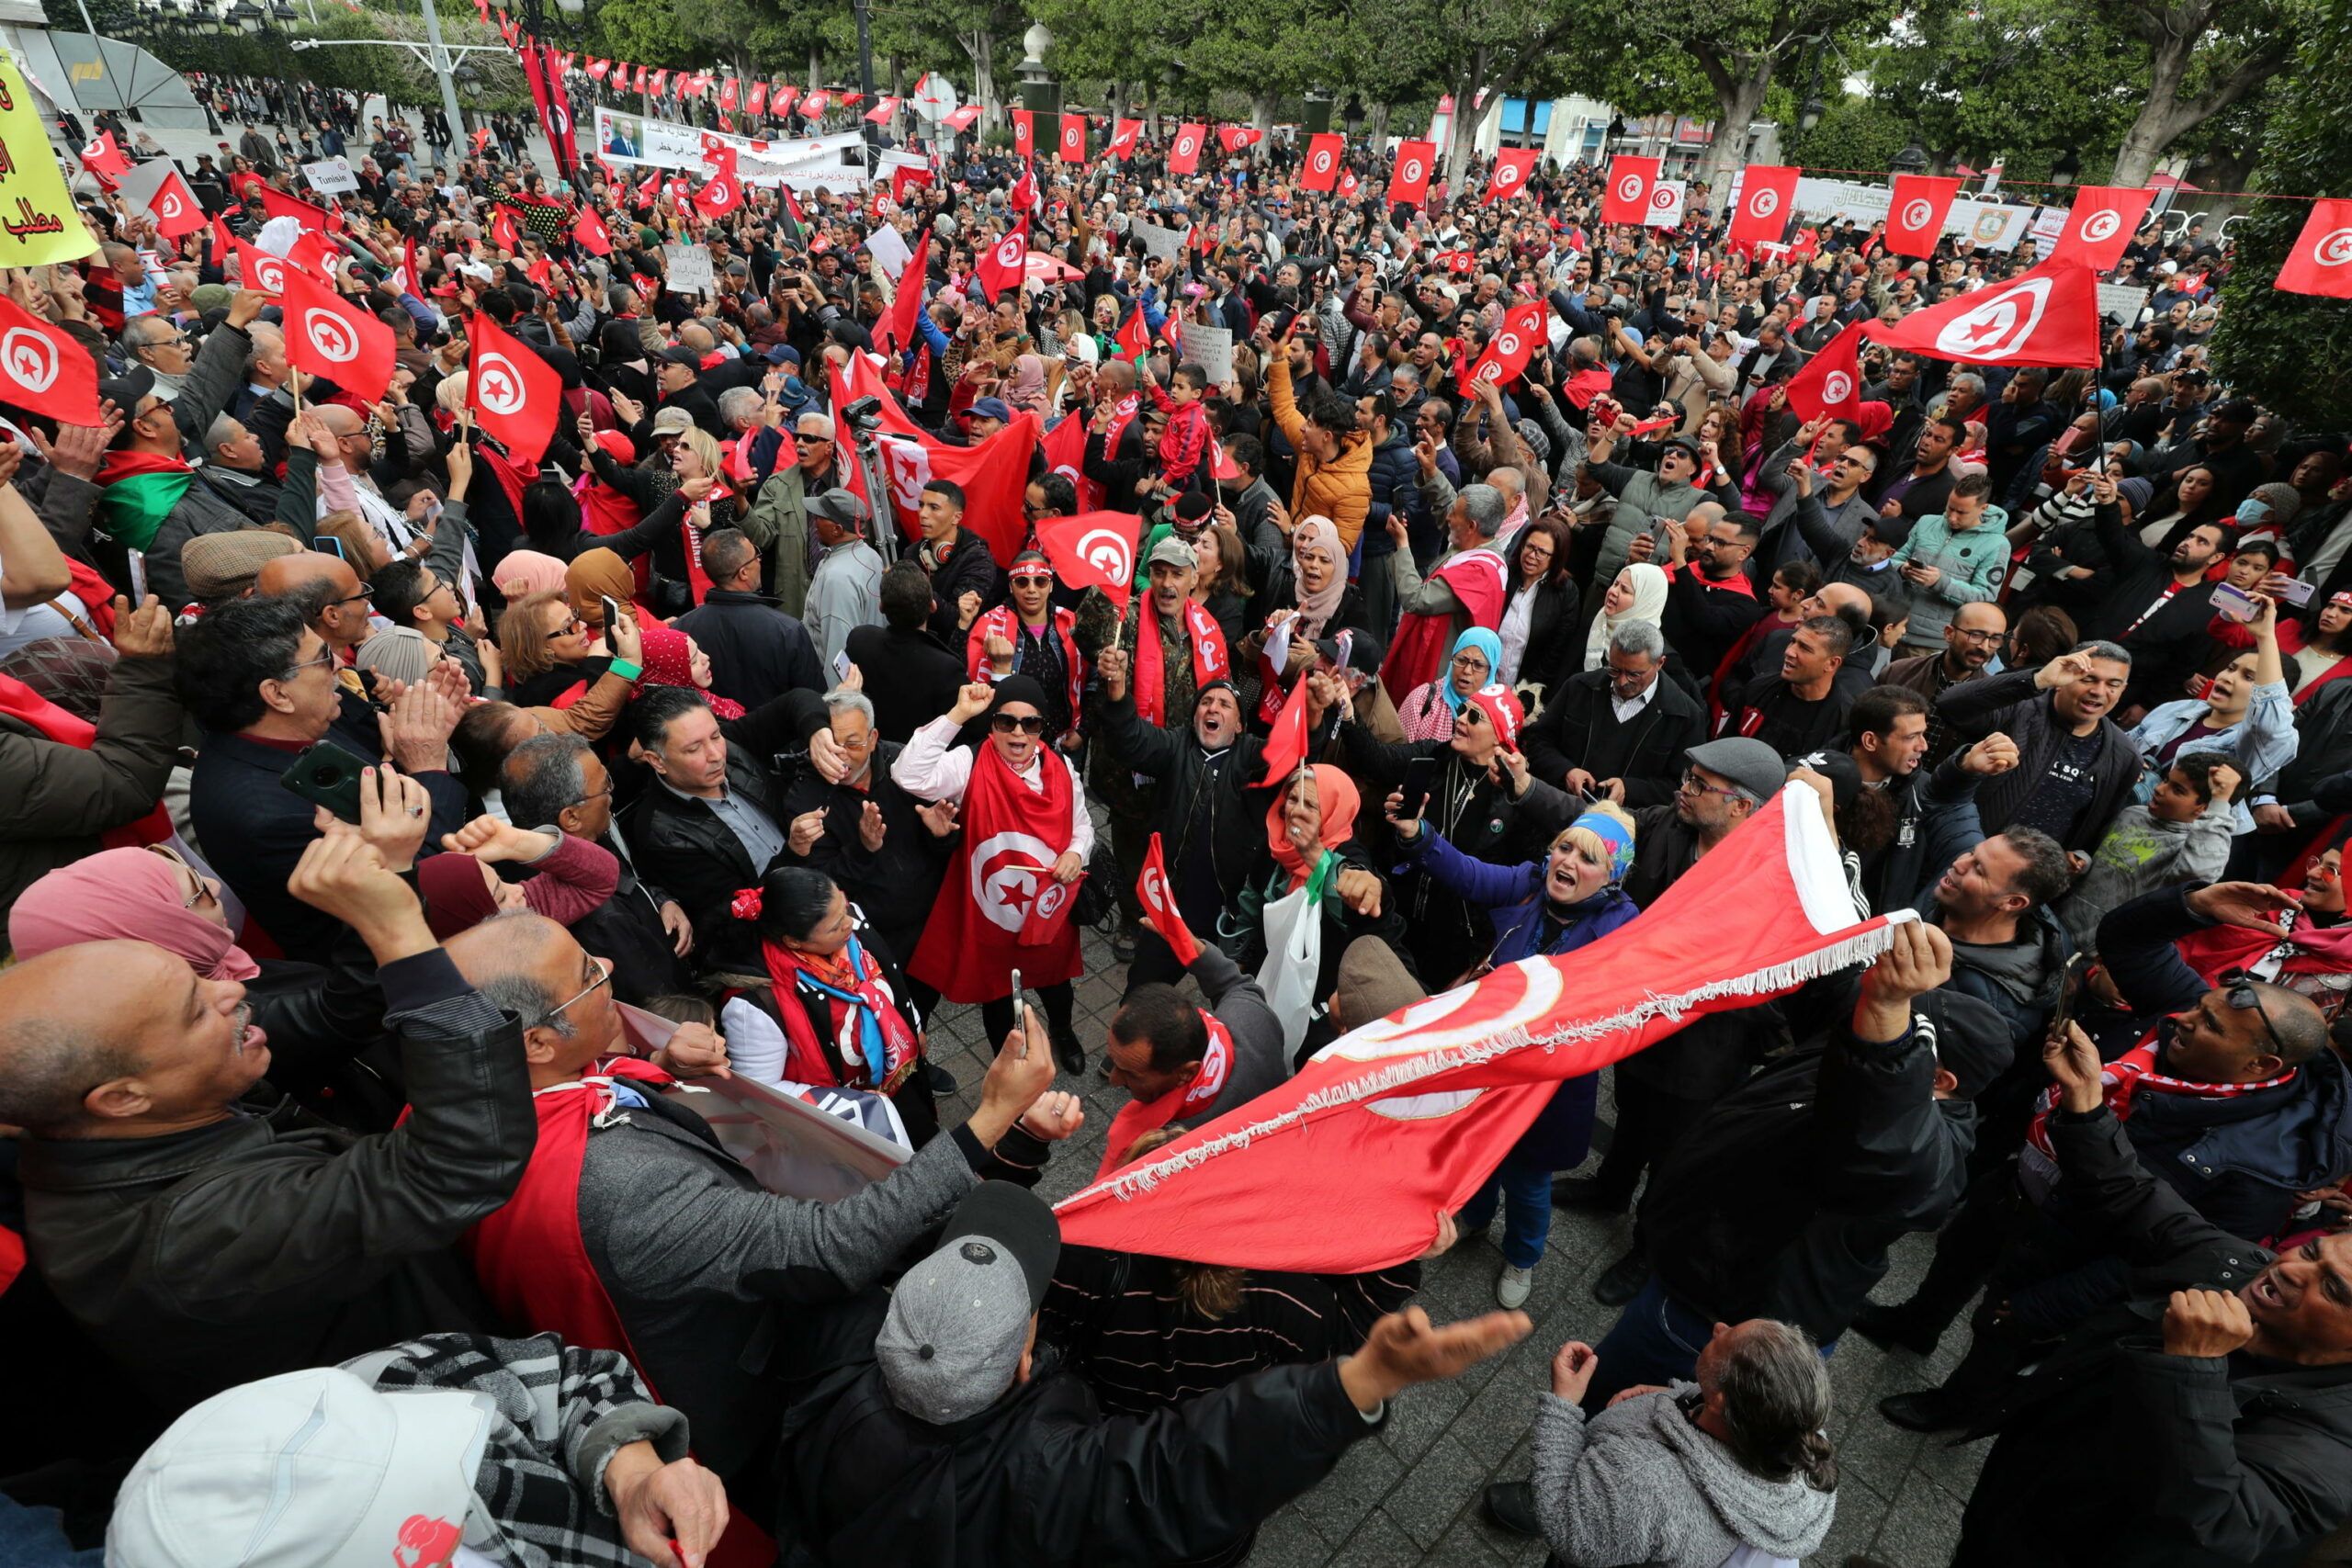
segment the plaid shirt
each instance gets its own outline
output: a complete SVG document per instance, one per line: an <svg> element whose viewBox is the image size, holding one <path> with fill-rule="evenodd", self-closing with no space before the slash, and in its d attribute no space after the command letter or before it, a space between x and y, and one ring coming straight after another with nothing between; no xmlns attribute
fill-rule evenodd
<svg viewBox="0 0 2352 1568"><path fill-rule="evenodd" d="M654 1403L635 1371L620 1353L567 1347L553 1333L513 1340L454 1333L430 1336L345 1362L343 1368L390 1394L404 1389L466 1390L488 1396L496 1409L474 1486L481 1506L468 1518L466 1545L514 1568L635 1568L643 1562L624 1544L602 1476L615 1450L631 1441L650 1440L665 1463L685 1456L689 1443L685 1416Z"/></svg>

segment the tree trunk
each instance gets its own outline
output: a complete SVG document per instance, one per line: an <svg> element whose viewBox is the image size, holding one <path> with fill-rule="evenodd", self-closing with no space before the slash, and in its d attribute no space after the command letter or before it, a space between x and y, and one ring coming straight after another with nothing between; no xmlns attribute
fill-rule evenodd
<svg viewBox="0 0 2352 1568"><path fill-rule="evenodd" d="M1148 77L1143 83L1143 117L1147 122L1147 131L1155 141L1161 137L1162 130L1160 126L1157 95L1158 82Z"/></svg>
<svg viewBox="0 0 2352 1568"><path fill-rule="evenodd" d="M1259 141L1246 152L1251 163L1262 163L1270 153L1270 137L1278 103L1278 94L1261 90L1251 93L1251 127L1259 135Z"/></svg>
<svg viewBox="0 0 2352 1568"><path fill-rule="evenodd" d="M1127 118L1128 85L1125 81L1115 80L1108 84L1106 91L1106 109L1111 120L1104 132L1105 138L1115 133L1117 123L1121 118Z"/></svg>
<svg viewBox="0 0 2352 1568"><path fill-rule="evenodd" d="M1478 118L1472 107L1485 84L1489 51L1482 44L1461 78L1453 85L1453 111L1449 120L1446 156L1446 181L1449 197L1458 197L1461 183L1475 148Z"/></svg>
<svg viewBox="0 0 2352 1568"><path fill-rule="evenodd" d="M2188 165L2186 179L2213 195L2179 194L2175 204L2205 212L2209 234L2218 234L2221 222L2241 212L2247 199L2234 193L2244 192L2260 156L2262 138L2259 118L2256 129L2242 146L2201 154Z"/></svg>
<svg viewBox="0 0 2352 1568"><path fill-rule="evenodd" d="M808 77L807 91L813 92L821 87L822 84L820 53L818 48L812 44L808 53Z"/></svg>
<svg viewBox="0 0 2352 1568"><path fill-rule="evenodd" d="M1387 136L1393 106L1384 98L1371 107L1363 132L1368 146L1376 152L1382 148Z"/></svg>
<svg viewBox="0 0 2352 1568"><path fill-rule="evenodd" d="M2140 112L2121 141L2111 178L2112 185L2128 188L2144 186L2165 147L2195 122L2182 116L2179 96L2196 39L2195 34L2183 38L2168 34L2152 44L2148 85Z"/></svg>
<svg viewBox="0 0 2352 1568"><path fill-rule="evenodd" d="M974 97L984 108L979 129L1001 129L1007 123L993 78L993 36L984 28L968 35L959 35L959 40L972 59L974 67Z"/></svg>
<svg viewBox="0 0 2352 1568"><path fill-rule="evenodd" d="M1773 74L1774 60L1770 53L1761 53L1745 77L1715 82L1719 113L1713 141L1700 167L1700 177L1709 189L1709 206L1719 210L1733 175L1746 164L1747 133L1760 110Z"/></svg>

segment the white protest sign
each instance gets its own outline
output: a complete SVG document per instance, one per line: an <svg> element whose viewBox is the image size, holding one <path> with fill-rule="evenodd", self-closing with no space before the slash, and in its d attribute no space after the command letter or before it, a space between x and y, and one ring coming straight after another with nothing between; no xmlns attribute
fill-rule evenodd
<svg viewBox="0 0 2352 1568"><path fill-rule="evenodd" d="M1887 186L1862 185L1846 181L1800 177L1793 201L1795 211L1806 218L1849 219L1866 227L1886 219L1892 194Z"/></svg>
<svg viewBox="0 0 2352 1568"><path fill-rule="evenodd" d="M345 157L338 155L302 165L303 173L313 189L322 194L340 195L355 193L359 187L356 174Z"/></svg>
<svg viewBox="0 0 2352 1568"><path fill-rule="evenodd" d="M2099 283L2097 287L2098 305L2102 315L2112 316L2119 324L2127 327L2135 326L2149 301L2150 290L2144 287Z"/></svg>
<svg viewBox="0 0 2352 1568"><path fill-rule="evenodd" d="M1958 234L1964 243L1996 252L2011 252L2025 238L2034 209L1960 198L1951 203L1943 231Z"/></svg>
<svg viewBox="0 0 2352 1568"><path fill-rule="evenodd" d="M1652 183L1648 206L1643 220L1645 226L1669 229L1679 227L1682 220L1687 197L1688 181L1661 179Z"/></svg>
<svg viewBox="0 0 2352 1568"><path fill-rule="evenodd" d="M2045 252L2063 236L2069 209L2052 206L2044 206L2038 209L2029 231L2030 234Z"/></svg>
<svg viewBox="0 0 2352 1568"><path fill-rule="evenodd" d="M1149 222L1137 222L1128 230L1130 237L1140 239L1152 257L1174 263L1182 258L1190 235L1191 230L1172 230Z"/></svg>
<svg viewBox="0 0 2352 1568"><path fill-rule="evenodd" d="M835 190L859 189L867 182L862 136L856 131L772 141L719 133L696 127L621 113L600 107L595 115L595 155L609 164L676 168L705 175L717 172L703 158L705 138L731 148L736 153L738 175L745 186L754 186L790 183L798 190L821 185Z"/></svg>
<svg viewBox="0 0 2352 1568"><path fill-rule="evenodd" d="M868 234L866 244L887 276L894 279L899 277L911 258L908 245L894 225L883 224Z"/></svg>
<svg viewBox="0 0 2352 1568"><path fill-rule="evenodd" d="M1234 379L1232 332L1227 328L1187 324L1182 329L1185 361L1201 365L1207 373L1212 385L1222 385Z"/></svg>
<svg viewBox="0 0 2352 1568"><path fill-rule="evenodd" d="M707 247L700 244L673 244L662 246L665 258L664 282L672 290L702 292L707 295L714 291L715 277L711 258Z"/></svg>

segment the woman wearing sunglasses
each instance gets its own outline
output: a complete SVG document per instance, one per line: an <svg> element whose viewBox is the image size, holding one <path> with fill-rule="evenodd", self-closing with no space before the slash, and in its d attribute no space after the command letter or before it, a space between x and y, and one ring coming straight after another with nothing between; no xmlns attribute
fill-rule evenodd
<svg viewBox="0 0 2352 1568"><path fill-rule="evenodd" d="M1017 969L1041 997L1057 1063L1069 1074L1083 1071L1085 1054L1071 1026L1071 980L1083 971L1078 931L1069 910L1095 840L1084 792L1074 768L1049 746L1045 690L1030 676L1012 673L991 685L975 682L963 687L952 710L917 729L890 770L893 780L919 799L958 801L963 832L907 973L949 1000L980 1005L986 1039L1002 1042L1016 1025L1012 976ZM953 745L964 725L986 715L988 734L978 745Z"/></svg>
<svg viewBox="0 0 2352 1568"><path fill-rule="evenodd" d="M1050 604L1056 579L1050 561L1043 553L1032 550L1017 554L1008 571L1010 600L976 618L967 637L966 671L969 680L1001 679L1016 671L1036 681L1043 693L1047 732L1066 739L1072 734L1081 701L1083 668L1074 637L1077 612Z"/></svg>
<svg viewBox="0 0 2352 1568"><path fill-rule="evenodd" d="M919 1149L938 1131L933 1098L921 1069L925 1044L923 1016L894 957L876 942L861 911L829 875L808 868L778 863L769 869L757 887L737 895L734 912L757 923L768 982L739 992L725 1003L720 1021L732 1070L763 1082L853 1090L884 1099L907 1142Z"/></svg>

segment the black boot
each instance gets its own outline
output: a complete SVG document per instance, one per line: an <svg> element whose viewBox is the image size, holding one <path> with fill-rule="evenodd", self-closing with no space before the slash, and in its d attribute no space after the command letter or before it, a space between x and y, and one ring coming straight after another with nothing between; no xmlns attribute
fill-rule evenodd
<svg viewBox="0 0 2352 1568"><path fill-rule="evenodd" d="M1555 1207L1608 1214L1622 1214L1629 1208L1629 1201L1625 1196L1606 1190L1597 1177L1563 1176L1555 1179L1552 1184L1552 1203Z"/></svg>
<svg viewBox="0 0 2352 1568"><path fill-rule="evenodd" d="M1611 1265L1594 1283L1591 1292L1594 1300L1604 1306L1621 1307L1631 1302L1649 1281L1651 1270L1643 1249L1637 1247Z"/></svg>
<svg viewBox="0 0 2352 1568"><path fill-rule="evenodd" d="M1965 1414L1956 1400L1940 1388L1888 1396L1878 1403L1878 1410L1889 1422L1906 1430L1920 1433L1932 1433L1957 1428L1965 1425Z"/></svg>
<svg viewBox="0 0 2352 1568"><path fill-rule="evenodd" d="M1905 1349L1923 1357L1933 1354L1940 1337L1940 1328L1923 1323L1906 1305L1888 1306L1871 1303L1857 1314L1850 1324L1851 1329L1883 1349Z"/></svg>
<svg viewBox="0 0 2352 1568"><path fill-rule="evenodd" d="M1513 1534L1534 1539L1542 1539L1542 1528L1533 1506L1531 1483L1526 1481L1494 1483L1484 1489L1483 1512L1488 1521Z"/></svg>
<svg viewBox="0 0 2352 1568"><path fill-rule="evenodd" d="M1083 1074L1086 1064L1086 1054L1074 1031L1067 1026L1049 1028L1049 1034L1057 1067L1062 1073L1075 1076Z"/></svg>

